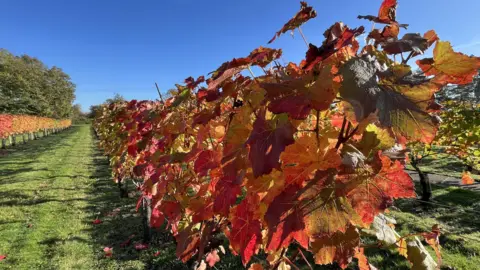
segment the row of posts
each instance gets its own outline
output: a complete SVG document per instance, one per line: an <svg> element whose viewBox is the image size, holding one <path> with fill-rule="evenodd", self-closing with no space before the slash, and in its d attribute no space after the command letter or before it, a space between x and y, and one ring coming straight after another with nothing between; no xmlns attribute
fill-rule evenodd
<svg viewBox="0 0 480 270"><path fill-rule="evenodd" d="M8 145L13 146L17 145L18 144L17 140L20 135L23 142L23 143L27 143L26 142L31 140L35 140L41 137L45 137L59 132L68 128L53 128L51 129L44 129L40 131L27 133L9 135L8 137L4 138L2 138L1 147L3 149L7 148Z"/></svg>

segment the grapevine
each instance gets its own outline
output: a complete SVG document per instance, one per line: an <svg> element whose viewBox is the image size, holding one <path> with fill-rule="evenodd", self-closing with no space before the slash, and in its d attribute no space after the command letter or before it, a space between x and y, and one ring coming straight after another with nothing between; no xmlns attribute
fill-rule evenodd
<svg viewBox="0 0 480 270"><path fill-rule="evenodd" d="M362 263L362 269L370 269L363 252L360 230L370 228L376 217L390 207L395 199L416 197L412 180L401 161L392 158L392 151L405 149L406 143L413 142L430 143L435 137L440 124L436 113L441 109L435 102L434 93L449 83L461 84L470 83L480 66L480 59L454 52L449 42L441 41L433 30L421 34L409 33L398 39L400 28L408 26L396 21L397 0L384 0L378 16L358 16L386 26L369 32L367 45L360 49L357 37L365 32L364 27L352 29L342 23L335 23L324 33L325 41L319 46L310 44L304 60L300 64L290 63L282 67L278 62L283 50L260 47L244 57L225 62L206 79L189 77L171 93L171 98L154 101L136 101L113 103L101 109L94 124L101 146L110 157L115 180L120 183L124 178L140 179L141 200L150 202L150 227L159 228L164 222L177 241L176 255L183 261L196 260L199 265L205 265L204 259L216 263L220 245L214 238L221 234L227 237L232 252L240 257L246 267L261 250L269 255L269 267L274 268L293 262L283 254L295 243L313 254L316 264L336 263L345 269L354 256ZM274 37L271 42L287 31L292 31L317 15L313 8L302 2L301 9ZM434 46L433 57L417 61L424 74L413 73L408 61ZM439 231L437 227L423 237L437 250ZM254 66L262 68L265 74L254 76L252 70ZM402 62L393 61L395 55L401 56ZM249 71L250 76L243 76L241 71ZM259 269L262 265L254 264L251 269ZM399 249L405 246L394 242Z"/></svg>

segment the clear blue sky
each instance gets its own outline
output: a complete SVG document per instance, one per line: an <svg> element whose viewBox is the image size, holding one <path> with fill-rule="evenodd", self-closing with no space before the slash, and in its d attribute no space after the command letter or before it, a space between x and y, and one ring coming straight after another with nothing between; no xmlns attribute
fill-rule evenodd
<svg viewBox="0 0 480 270"><path fill-rule="evenodd" d="M153 82L158 82L161 89L165 91L189 76L205 75L214 70L223 62L235 57L244 56L257 47L265 44L299 8L299 1L289 0L204 0L141 0L0 0L0 48L4 48L15 54L26 54L37 57L50 66L55 65L60 67L72 77L73 82L77 85L76 102L82 105L83 110L88 110L90 105L100 103L117 92L128 99L156 99L157 95ZM470 54L480 55L480 0L399 0L398 22L410 24L409 32L424 32L434 28L443 40L450 40L458 49ZM355 19L357 15L376 14L382 0L309 0L309 4L313 5L319 16L302 27L309 42L321 44L324 30L333 23L341 20L353 28L364 24L369 30L371 23ZM297 62L303 59L306 47L297 32L294 40L287 33L271 45L284 50L284 59Z"/></svg>

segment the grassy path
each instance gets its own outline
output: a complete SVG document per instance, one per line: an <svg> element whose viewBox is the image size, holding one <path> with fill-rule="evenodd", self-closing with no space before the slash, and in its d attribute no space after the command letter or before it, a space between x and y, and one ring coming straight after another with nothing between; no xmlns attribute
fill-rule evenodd
<svg viewBox="0 0 480 270"><path fill-rule="evenodd" d="M59 134L18 146L9 150L0 157L0 255L7 255L6 259L0 263L0 269L144 269L143 261L137 260L140 254L133 254L112 260L104 258L103 247L126 239L139 224L139 219L131 213L132 199L120 199L110 179L107 160L99 155L95 148L89 126L78 126ZM116 217L127 217L132 214L131 221L120 223ZM104 219L105 224L95 225L91 222L97 217ZM106 214L116 208L113 215Z"/></svg>

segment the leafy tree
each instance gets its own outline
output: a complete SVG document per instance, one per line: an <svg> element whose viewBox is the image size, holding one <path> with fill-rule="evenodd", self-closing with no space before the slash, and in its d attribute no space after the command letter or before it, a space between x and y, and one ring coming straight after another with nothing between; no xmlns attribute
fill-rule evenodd
<svg viewBox="0 0 480 270"><path fill-rule="evenodd" d="M71 81L70 77L60 69L56 67L49 68L36 58L25 55L19 56L15 56L5 50L0 50L0 113L8 113L34 115L55 118L66 118L70 116L72 104L74 97L75 86Z"/></svg>
<svg viewBox="0 0 480 270"><path fill-rule="evenodd" d="M72 106L71 118L73 123L76 124L84 124L89 122L88 115L87 113L82 112L81 106L80 104L76 104Z"/></svg>
<svg viewBox="0 0 480 270"><path fill-rule="evenodd" d="M106 106L110 104L119 103L125 102L126 101L124 97L121 95L117 93L115 93L113 97L106 100L101 104L97 105L91 105L89 109L90 109L90 111L88 115L88 117L93 119L93 118L97 117L102 109L102 107Z"/></svg>

